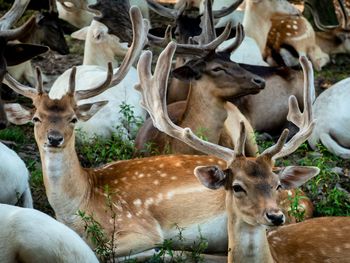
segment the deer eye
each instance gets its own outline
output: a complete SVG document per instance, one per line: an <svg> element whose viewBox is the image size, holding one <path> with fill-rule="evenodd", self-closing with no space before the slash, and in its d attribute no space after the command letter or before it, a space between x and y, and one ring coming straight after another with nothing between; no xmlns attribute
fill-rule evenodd
<svg viewBox="0 0 350 263"><path fill-rule="evenodd" d="M216 67L212 68L213 73L214 72L217 72L224 71L224 69L220 67Z"/></svg>
<svg viewBox="0 0 350 263"><path fill-rule="evenodd" d="M246 193L246 191L239 185L237 184L232 186L234 192L237 193Z"/></svg>
<svg viewBox="0 0 350 263"><path fill-rule="evenodd" d="M37 117L36 116L32 118L32 122L34 123L38 123L42 121Z"/></svg>

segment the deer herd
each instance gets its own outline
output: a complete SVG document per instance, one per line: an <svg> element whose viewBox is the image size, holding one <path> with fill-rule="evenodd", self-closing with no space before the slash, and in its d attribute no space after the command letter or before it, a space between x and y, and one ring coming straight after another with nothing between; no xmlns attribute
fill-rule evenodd
<svg viewBox="0 0 350 263"><path fill-rule="evenodd" d="M343 79L316 97L313 68L320 71L335 53L350 53L349 21L350 3L346 0L333 0L339 24L331 29L324 25L311 6L315 27L323 32L317 32L296 6L285 0L192 0L180 0L170 7L154 0L134 1L48 0L47 11L42 11L17 28L13 27L28 7L29 0L15 0L12 6L0 19L0 129L6 129L9 123L17 125L34 123L34 135L39 151L46 195L55 215L55 219L33 208L33 201L29 182L30 174L25 164L15 152L0 141L0 263L59 262L99 262L100 258L93 251L96 245L91 241L79 211L92 216L104 231L113 250L113 262L133 258L137 260L150 258L165 240L173 239L172 249L190 251L200 232L208 244L202 256L205 262L350 262L350 217L312 217L313 206L307 196L299 200L299 206L304 209L307 220L299 223L288 213L291 195L295 196L295 189L320 173L319 167L302 166L275 167L275 160L291 155L306 140L313 149L320 142L331 152L345 159L350 159L350 79ZM83 168L74 144L83 131L88 145L96 135L107 139L119 131L129 136L130 130L120 130L121 116L119 108L124 103L131 105L136 116L144 121L135 138L135 154L143 154L142 158L115 161L96 168ZM85 41L84 64L69 68L48 87L40 68L33 68L29 60L51 49L64 55L69 52L58 17L79 28L71 37ZM281 134L276 143L259 154L254 131ZM21 102L5 101L9 90L30 99L33 105L29 108ZM161 29L151 27L150 10L170 23ZM106 198L116 215L111 218L106 211ZM153 145L161 155L147 153L148 144ZM183 240L177 240L178 228L182 229ZM286 127L296 130L290 134Z"/></svg>

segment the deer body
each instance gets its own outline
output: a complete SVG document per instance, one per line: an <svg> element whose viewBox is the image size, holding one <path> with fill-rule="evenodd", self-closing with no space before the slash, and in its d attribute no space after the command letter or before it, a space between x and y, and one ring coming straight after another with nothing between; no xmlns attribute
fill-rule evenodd
<svg viewBox="0 0 350 263"><path fill-rule="evenodd" d="M0 166L0 179L1 183L0 196L0 203L15 205L20 201L21 205L24 207L33 208L33 203L29 183L29 172L26 167L24 163L20 158L14 151L10 149L0 142L0 159L2 160Z"/></svg>
<svg viewBox="0 0 350 263"><path fill-rule="evenodd" d="M21 262L26 263L47 262L87 263L85 262L97 263L98 260L93 252L83 240L72 230L42 212L32 209L27 209L6 205L0 204L0 219L3 226L0 231L0 240L2 240L0 247L0 261L4 263L14 263Z"/></svg>
<svg viewBox="0 0 350 263"><path fill-rule="evenodd" d="M316 100L313 106L314 114L318 121L315 128L308 141L312 148L316 148L316 143L321 142L330 151L338 156L346 159L350 158L350 139L348 131L350 128L349 113L349 104L350 100L349 91L350 79L348 78L335 84L321 94Z"/></svg>

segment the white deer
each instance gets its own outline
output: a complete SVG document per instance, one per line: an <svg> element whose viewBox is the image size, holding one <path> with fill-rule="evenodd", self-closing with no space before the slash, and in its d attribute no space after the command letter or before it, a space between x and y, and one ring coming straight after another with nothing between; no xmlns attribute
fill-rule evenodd
<svg viewBox="0 0 350 263"><path fill-rule="evenodd" d="M75 232L63 224L58 222L49 216L37 210L12 206L8 205L0 204L0 219L1 223L0 236L0 262L5 263L16 263L20 262L25 263L50 262L81 263L97 263L99 262L92 250L89 247Z"/></svg>

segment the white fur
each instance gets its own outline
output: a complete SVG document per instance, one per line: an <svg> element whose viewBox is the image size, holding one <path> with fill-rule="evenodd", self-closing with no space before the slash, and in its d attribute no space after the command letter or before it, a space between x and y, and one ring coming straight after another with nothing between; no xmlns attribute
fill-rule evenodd
<svg viewBox="0 0 350 263"><path fill-rule="evenodd" d="M0 220L1 224L0 233L0 263L17 263L19 259L21 263L53 262L78 263L98 263L98 260L91 249L88 246L75 232L42 212L32 209L22 208L0 204Z"/></svg>
<svg viewBox="0 0 350 263"><path fill-rule="evenodd" d="M24 163L16 153L0 142L0 194L0 203L4 203L14 205L18 202L22 196L23 202L23 206L31 208L33 207L33 203L28 180L29 180L29 173Z"/></svg>
<svg viewBox="0 0 350 263"><path fill-rule="evenodd" d="M115 56L125 56L127 49L127 43L120 43L120 39L116 36L108 33L108 28L104 24L97 21L93 20L90 26L85 27L73 33L71 37L83 40L85 40L84 55L83 65L98 65L103 67L107 67L107 62L112 62L114 67L118 67L118 62L115 58Z"/></svg>
<svg viewBox="0 0 350 263"><path fill-rule="evenodd" d="M78 122L76 127L87 135L87 139L91 138L95 134L107 138L111 136L113 132L117 131L116 126L121 125L120 118L123 116L119 113L121 102L125 102L129 105L133 106L135 116L139 116L145 119L145 112L139 104L141 96L133 87L139 82L136 70L133 66L122 82L99 95L86 100L82 100L77 104L84 104L88 102L93 102L106 100L110 102L96 113L92 118L85 122ZM106 69L99 66L87 65L77 66L76 83L76 90L84 90L89 89L103 82L106 77ZM49 94L51 98L60 98L68 90L69 77L71 70L69 69L60 76L54 83Z"/></svg>
<svg viewBox="0 0 350 263"><path fill-rule="evenodd" d="M93 19L93 17L96 15L91 12L82 9L73 11L68 11L57 1L56 0L57 5L57 9L59 14L59 18L68 22L76 27L81 28L90 25L90 24ZM130 5L136 5L140 8L143 18L149 19L149 11L147 3L145 0L130 0ZM87 6L96 3L96 0L81 0L86 3L84 4Z"/></svg>
<svg viewBox="0 0 350 263"><path fill-rule="evenodd" d="M346 159L350 159L350 147L343 147L336 142L330 135L331 132L335 139L345 145L350 145L350 101L350 77L335 84L322 93L316 100L313 106L314 117L317 121L313 132L308 141L311 147L314 148L319 141L326 146L328 150L341 157Z"/></svg>

